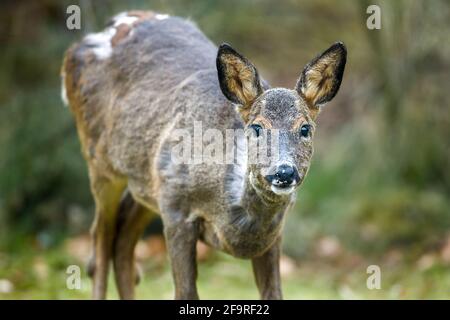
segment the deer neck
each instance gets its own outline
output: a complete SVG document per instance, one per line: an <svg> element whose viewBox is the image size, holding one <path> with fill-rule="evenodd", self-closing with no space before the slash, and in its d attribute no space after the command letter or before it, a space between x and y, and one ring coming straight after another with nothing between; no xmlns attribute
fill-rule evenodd
<svg viewBox="0 0 450 320"><path fill-rule="evenodd" d="M257 187L255 183L255 179L251 172L248 172L245 179L245 182L241 200L241 206L246 209L247 213L252 216L258 217L267 215L267 218L274 217L278 212L283 212L286 207L292 200L292 196L279 196L268 190L261 190Z"/></svg>
<svg viewBox="0 0 450 320"><path fill-rule="evenodd" d="M228 189L228 200L231 220L239 221L242 224L259 222L263 224L270 223L279 216L283 215L288 205L294 200L294 196L279 196L268 190L264 191L257 187L255 181L255 177L253 176L247 163L247 156L245 143L238 140L236 158L236 164L229 170L227 181L229 182Z"/></svg>

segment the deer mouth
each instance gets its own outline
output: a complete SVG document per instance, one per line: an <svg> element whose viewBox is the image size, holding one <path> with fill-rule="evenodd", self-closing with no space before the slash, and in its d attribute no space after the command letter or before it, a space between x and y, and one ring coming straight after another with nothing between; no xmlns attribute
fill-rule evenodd
<svg viewBox="0 0 450 320"><path fill-rule="evenodd" d="M271 191L276 194L279 195L288 195L294 192L295 190L296 185L295 180L291 185L287 186L280 186L273 184L271 186Z"/></svg>

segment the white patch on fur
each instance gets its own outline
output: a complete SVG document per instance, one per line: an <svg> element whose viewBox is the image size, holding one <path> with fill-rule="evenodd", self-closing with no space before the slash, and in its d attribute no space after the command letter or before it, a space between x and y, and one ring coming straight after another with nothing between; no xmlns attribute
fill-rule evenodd
<svg viewBox="0 0 450 320"><path fill-rule="evenodd" d="M170 17L169 16L168 14L156 14L155 18L158 20L164 20Z"/></svg>
<svg viewBox="0 0 450 320"><path fill-rule="evenodd" d="M61 77L61 97L63 102L66 107L70 104L69 103L67 95L67 91L65 85L65 72L62 72Z"/></svg>
<svg viewBox="0 0 450 320"><path fill-rule="evenodd" d="M136 17L128 16L128 12L122 12L114 17L112 20L114 25L105 29L104 31L87 35L84 40L86 44L90 46L96 57L101 60L106 59L110 57L112 53L111 39L113 38L116 33L116 29L119 25L124 24L130 25L139 19Z"/></svg>
<svg viewBox="0 0 450 320"><path fill-rule="evenodd" d="M130 25L134 23L134 22L138 20L138 17L130 16L129 17L127 12L122 12L114 17L113 20L114 24L113 25L114 27L118 27L119 25L124 24Z"/></svg>
<svg viewBox="0 0 450 320"><path fill-rule="evenodd" d="M116 33L117 29L116 29L119 25L124 24L131 25L139 19L138 17L128 15L128 12L123 12L112 18L113 25L101 32L89 34L84 38L84 42L91 47L91 49L94 53L97 59L101 60L106 59L110 57L112 53L111 39L113 38ZM169 18L169 15L165 14L156 14L155 19L159 20L163 20ZM132 34L133 30L131 30L130 35Z"/></svg>
<svg viewBox="0 0 450 320"><path fill-rule="evenodd" d="M111 39L115 35L116 31L116 27L109 27L102 32L90 34L85 37L84 41L87 45L91 46L91 49L94 53L97 58L101 60L105 59L111 56L112 52Z"/></svg>
<svg viewBox="0 0 450 320"><path fill-rule="evenodd" d="M236 142L234 146L236 150L236 155L233 164L233 171L231 179L229 183L227 192L229 196L233 203L240 203L244 191L247 172L247 164L248 160L247 149L247 140L245 136L240 134L236 136Z"/></svg>
<svg viewBox="0 0 450 320"><path fill-rule="evenodd" d="M291 186L287 188L280 188L274 185L271 185L271 191L278 195L289 195L293 193L295 189L295 186Z"/></svg>

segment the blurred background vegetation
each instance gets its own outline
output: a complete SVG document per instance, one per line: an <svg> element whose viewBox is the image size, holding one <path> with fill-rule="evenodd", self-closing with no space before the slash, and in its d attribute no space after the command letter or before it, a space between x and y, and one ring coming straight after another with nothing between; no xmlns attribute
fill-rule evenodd
<svg viewBox="0 0 450 320"><path fill-rule="evenodd" d="M102 29L109 17L123 10L148 9L192 19L215 42L229 42L251 59L273 86L293 87L304 65L317 54L339 39L346 43L349 53L347 66L340 92L320 115L315 154L308 178L299 192L296 208L290 213L286 224L282 268L286 298L450 298L450 97L449 93L450 73L450 5L446 0L418 1L360 1L238 0L216 1L205 0L91 1L1 1L0 11L0 298L89 298L90 283L83 272L83 286L81 291L66 290L65 271L69 264L82 265L88 256L88 229L93 216L93 206L86 170L71 114L61 103L59 71L64 50L85 34ZM200 245L199 294L204 298L258 298L249 263L211 252ZM145 277L138 290L139 298L172 298L172 286L163 244L156 225L138 246L137 254L144 267ZM70 31L65 27L66 7L74 3L80 4L82 30ZM371 264L379 265L382 272L382 290L368 290L366 286L366 267ZM382 30L368 30L366 26L368 4L379 4L382 14ZM117 298L111 285L110 293Z"/></svg>

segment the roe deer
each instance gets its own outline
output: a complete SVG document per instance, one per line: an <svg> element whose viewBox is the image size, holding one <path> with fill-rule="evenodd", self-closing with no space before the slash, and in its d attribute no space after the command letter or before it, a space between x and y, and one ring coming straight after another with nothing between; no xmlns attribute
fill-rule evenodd
<svg viewBox="0 0 450 320"><path fill-rule="evenodd" d="M312 139L316 126L314 122L322 106L335 96L340 86L346 62L346 48L341 42L336 43L305 66L294 89L272 88L262 79L253 64L226 43L217 47L192 23L181 18L141 11L131 11L117 15L103 32L89 35L66 51L62 69L63 95L75 118L83 155L87 162L92 192L96 207L95 219L91 231L93 239L93 253L89 266L93 279L93 298L105 299L109 265L112 260L120 298L134 298L134 287L137 276L134 261L134 248L146 225L156 213L162 217L177 299L197 299L196 241L201 240L213 247L237 257L251 259L257 286L262 299L282 299L279 266L281 234L285 213L295 200L295 190L303 181L309 168L313 150ZM173 133L179 128L193 134L195 121L224 133L228 129L242 129L245 134L232 140L235 163L174 163L170 154L180 139ZM279 131L277 161L269 165L249 162L249 144L274 131ZM194 143L207 144L197 139Z"/></svg>

